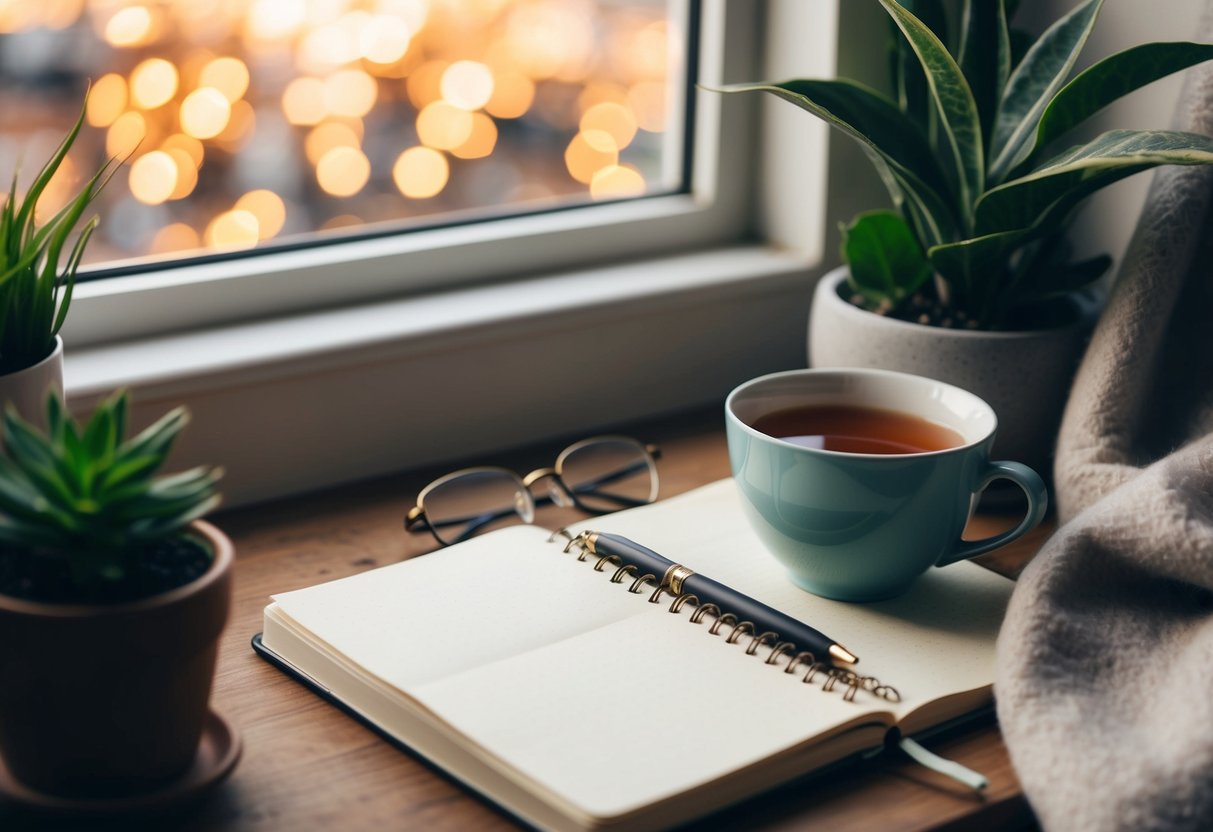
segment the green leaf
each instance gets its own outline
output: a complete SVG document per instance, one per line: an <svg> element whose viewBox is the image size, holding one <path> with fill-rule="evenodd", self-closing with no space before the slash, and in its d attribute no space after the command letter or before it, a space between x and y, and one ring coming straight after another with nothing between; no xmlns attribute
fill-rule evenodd
<svg viewBox="0 0 1213 832"><path fill-rule="evenodd" d="M89 240L99 224L98 218L94 217L81 231L74 246L62 273L63 293L50 334L53 336L58 334L64 324L70 305L75 283L75 277L86 247Z"/></svg>
<svg viewBox="0 0 1213 832"><path fill-rule="evenodd" d="M1043 112L1070 72L1089 35L1104 0L1088 0L1054 23L1028 51L1009 79L993 127L993 138L990 149L989 177L992 182L999 182L1031 152L1031 142Z"/></svg>
<svg viewBox="0 0 1213 832"><path fill-rule="evenodd" d="M46 406L47 422L47 435L53 443L61 434L65 420L69 418L66 413L61 399L57 392L52 390L47 396Z"/></svg>
<svg viewBox="0 0 1213 832"><path fill-rule="evenodd" d="M859 215L850 225L843 228L842 255L850 267L850 286L874 304L892 307L919 288L933 273L913 232L900 215L886 211L876 211Z"/></svg>
<svg viewBox="0 0 1213 832"><path fill-rule="evenodd" d="M893 17L917 55L926 75L931 94L939 112L942 137L953 165L962 224L967 224L971 219L968 215L969 208L984 189L983 142L977 107L963 73L946 48L933 32L894 0L880 0L883 7Z"/></svg>
<svg viewBox="0 0 1213 832"><path fill-rule="evenodd" d="M879 93L857 82L846 80L795 79L773 84L735 84L720 89L725 93L760 92L770 93L803 109L875 150L884 158L896 166L912 172L932 188L939 189L945 187L945 179L937 163L931 147L922 131L891 101Z"/></svg>
<svg viewBox="0 0 1213 832"><path fill-rule="evenodd" d="M891 46L893 84L899 108L916 122L930 139L935 128L935 114L931 103L927 81L917 57L901 33L894 20L890 17L889 22L893 39ZM941 0L902 0L902 5L929 27L943 42L947 42L947 14Z"/></svg>
<svg viewBox="0 0 1213 832"><path fill-rule="evenodd" d="M775 84L746 84L732 85L716 91L727 93L766 92L790 102L814 115L860 142L896 200L911 203L925 244L940 242L950 237L955 223L953 215L939 189L947 186L928 143L917 126L890 101L879 94L855 82L799 79Z"/></svg>
<svg viewBox="0 0 1213 832"><path fill-rule="evenodd" d="M1011 70L1011 49L1004 0L965 0L962 16L962 35L958 61L971 88L979 113L983 137L989 138L1000 99Z"/></svg>
<svg viewBox="0 0 1213 832"><path fill-rule="evenodd" d="M188 510L165 518L141 520L132 525L132 532L135 536L147 539L154 539L165 536L174 532L209 513L220 504L221 498L217 494Z"/></svg>
<svg viewBox="0 0 1213 832"><path fill-rule="evenodd" d="M96 410L86 426L83 438L83 442L89 454L98 461L105 460L113 455L117 442L112 410L106 407L101 407Z"/></svg>
<svg viewBox="0 0 1213 832"><path fill-rule="evenodd" d="M933 247L928 250L927 255L931 264L952 286L963 294L962 305L983 325L989 323L993 312L992 306L997 295L1008 256L1029 238L1029 230L1017 229Z"/></svg>
<svg viewBox="0 0 1213 832"><path fill-rule="evenodd" d="M1068 294L1083 288L1098 280L1112 264L1112 259L1109 255L1103 254L1085 260L1069 263L1057 264L1029 273L1021 292L1025 297L1038 298Z"/></svg>
<svg viewBox="0 0 1213 832"><path fill-rule="evenodd" d="M1102 60L1078 75L1060 90L1043 111L1038 127L1033 153L1037 152L1115 100L1130 92L1173 73L1213 58L1213 45L1183 42L1145 44L1125 50Z"/></svg>
<svg viewBox="0 0 1213 832"><path fill-rule="evenodd" d="M1001 185L984 194L977 206L977 227L980 234L998 230L1020 228L1038 222L1046 210L1057 218L1091 193L1118 180L1155 166L1171 164L1190 165L1213 163L1213 138L1191 132L1114 130L1101 135L1085 145L1073 148L1029 174Z"/></svg>
<svg viewBox="0 0 1213 832"><path fill-rule="evenodd" d="M36 204L43 191L60 166L81 130L86 112L86 106L82 106L74 125L44 166L25 195L23 204L16 218L16 226L19 234L23 231L28 223L32 223Z"/></svg>
<svg viewBox="0 0 1213 832"><path fill-rule="evenodd" d="M144 475L153 472L163 461L163 457L156 455L144 455L125 458L108 467L98 479L97 484L98 490L103 493ZM146 481L140 480L137 486L137 490L140 494L147 488ZM111 500L113 495L107 495Z"/></svg>
<svg viewBox="0 0 1213 832"><path fill-rule="evenodd" d="M188 423L189 419L188 414L184 407L178 407L166 414L135 437L122 445L119 449L117 458L124 459L144 455L155 455L162 458L166 456L176 438Z"/></svg>

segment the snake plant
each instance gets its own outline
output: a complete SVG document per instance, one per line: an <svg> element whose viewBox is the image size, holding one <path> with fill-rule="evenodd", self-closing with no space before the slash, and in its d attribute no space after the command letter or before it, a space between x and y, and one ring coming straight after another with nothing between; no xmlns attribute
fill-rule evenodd
<svg viewBox="0 0 1213 832"><path fill-rule="evenodd" d="M61 266L61 259L71 234L89 204L105 185L115 168L110 160L85 183L77 195L40 227L36 227L35 207L81 131L85 113L83 108L74 125L24 193L19 194L16 172L0 213L0 374L22 370L46 358L54 349L55 339L65 320L70 304L75 277L87 244L98 223L96 216L85 223Z"/></svg>
<svg viewBox="0 0 1213 832"><path fill-rule="evenodd" d="M891 58L894 94L890 97L849 79L804 79L728 86L723 92L767 92L795 104L858 141L875 166L891 196L895 210L863 213L844 229L843 255L850 267L850 286L868 308L903 316L913 294L934 293L933 301L976 328L1001 328L1049 298L1075 291L1098 278L1111 264L1107 255L1071 262L1064 232L1078 205L1092 193L1123 178L1160 165L1213 164L1213 137L1186 132L1117 129L1059 151L1057 146L1076 127L1117 98L1160 78L1213 57L1213 45L1182 42L1143 44L1115 54L1074 75L1074 67L1104 0L1084 0L1034 39L1010 25L1018 0L963 0L957 26L950 27L944 0L878 0L889 16L895 37ZM949 28L957 30L949 48Z"/></svg>
<svg viewBox="0 0 1213 832"><path fill-rule="evenodd" d="M69 417L56 393L48 395L45 433L20 418L11 404L4 415L4 453L0 457L0 545L36 555L65 561L73 583L96 593L97 588L120 585L157 544L181 535L185 527L217 505L216 482L222 472L205 466L168 476L155 476L189 418L183 407L175 409L131 439L125 438L128 407L128 397L123 390L99 404L82 429Z"/></svg>

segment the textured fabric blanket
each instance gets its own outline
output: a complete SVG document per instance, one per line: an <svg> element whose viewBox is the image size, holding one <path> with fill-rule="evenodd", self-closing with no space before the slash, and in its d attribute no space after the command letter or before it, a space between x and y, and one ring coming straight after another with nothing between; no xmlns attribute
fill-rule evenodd
<svg viewBox="0 0 1213 832"><path fill-rule="evenodd" d="M1054 476L1061 527L1021 576L1000 637L996 689L999 716L1014 765L1031 804L1047 830L1213 830L1213 168L1171 166L1156 174L1139 226L1073 388L1059 439ZM1175 128L1213 135L1213 71L1206 65L1191 72ZM1213 41L1213 14L1206 14L1201 41Z"/></svg>

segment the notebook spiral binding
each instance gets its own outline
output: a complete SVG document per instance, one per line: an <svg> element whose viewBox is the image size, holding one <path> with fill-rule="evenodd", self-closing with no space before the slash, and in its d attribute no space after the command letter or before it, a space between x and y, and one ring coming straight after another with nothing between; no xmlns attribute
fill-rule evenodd
<svg viewBox="0 0 1213 832"><path fill-rule="evenodd" d="M820 660L810 651L793 652L796 644L778 639L778 634L772 631L757 633L752 622L739 620L735 614L723 610L715 603L701 603L698 597L690 593L676 594L660 583L660 576L651 573L635 574L639 571L635 565L619 565L623 562L615 555L593 556L584 543L583 536L574 536L563 528L552 533L549 543L562 536L567 540L562 552L567 553L578 550L578 561L595 560L593 571L604 572L610 567L614 567L609 579L612 583L621 584L630 578L628 591L634 594L643 594L647 583L656 586L647 599L649 603L660 604L665 596L672 598L668 612L678 614L688 605L694 607L687 620L694 624L702 624L709 614L714 619L708 627L708 633L715 636L724 635L725 628L729 628L725 639L727 644L737 644L744 637L750 637L745 649L745 655L755 656L761 647L770 647L763 664L777 666L780 659L788 658L782 672L790 675L804 669L802 680L803 684L814 684L820 677L822 690L828 692L844 688L843 701L853 701L860 690L891 702L901 702L898 691L873 676L863 676L849 669L836 667Z"/></svg>

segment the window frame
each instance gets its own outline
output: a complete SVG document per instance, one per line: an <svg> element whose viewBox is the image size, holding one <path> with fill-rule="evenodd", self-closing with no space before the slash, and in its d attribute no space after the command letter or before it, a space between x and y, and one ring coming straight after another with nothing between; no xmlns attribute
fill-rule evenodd
<svg viewBox="0 0 1213 832"><path fill-rule="evenodd" d="M653 256L705 245L739 241L752 236L750 188L752 165L735 165L719 153L722 142L735 149L733 157L751 159L752 132L739 120L724 122L719 95L690 92L694 125L690 142L677 130L670 141L687 147L690 158L688 192L418 229L354 239L177 265L151 263L145 273L131 273L133 266L117 263L119 274L78 283L65 336L73 345L84 346L362 302L477 283L521 278L584 264ZM755 64L756 33L755 6L710 0L674 0L680 17L700 27L689 40L698 43L700 61L691 76L706 87L720 86L725 73Z"/></svg>

